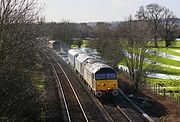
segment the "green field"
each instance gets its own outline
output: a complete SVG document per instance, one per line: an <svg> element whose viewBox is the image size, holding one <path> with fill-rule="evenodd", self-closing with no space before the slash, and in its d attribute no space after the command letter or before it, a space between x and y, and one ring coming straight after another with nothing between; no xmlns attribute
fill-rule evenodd
<svg viewBox="0 0 180 122"><path fill-rule="evenodd" d="M171 44L173 45L168 48L177 48L178 49L179 48L180 50L180 41L177 40L175 41ZM159 47L163 47L164 49L165 45L165 41L159 41L158 44ZM152 47L153 45L154 47L154 43L150 43L148 46Z"/></svg>
<svg viewBox="0 0 180 122"><path fill-rule="evenodd" d="M163 96L165 95L166 96L170 97L170 98L175 100L175 101L179 102L180 92L180 80L173 80L175 81L171 80L159 79L153 78L149 78L148 80L150 85L152 86L150 87L153 92L154 90L154 92Z"/></svg>
<svg viewBox="0 0 180 122"><path fill-rule="evenodd" d="M145 67L144 65L145 69L147 67L154 67L147 70L149 72L156 73L160 73L164 74L177 76L180 75L180 70L172 68L165 67L157 65L158 66L154 66L151 64L145 63ZM121 62L117 65L121 65L125 66L125 62L123 62L125 61Z"/></svg>
<svg viewBox="0 0 180 122"><path fill-rule="evenodd" d="M82 42L81 48L85 48L89 47L89 40L81 40ZM71 44L71 48L78 48L77 42L75 41Z"/></svg>
<svg viewBox="0 0 180 122"><path fill-rule="evenodd" d="M176 56L180 56L180 53L173 51L172 48L164 48L160 47L162 48L152 48L149 50L158 51L156 52L161 52L165 53Z"/></svg>
<svg viewBox="0 0 180 122"><path fill-rule="evenodd" d="M150 55L150 56L149 60L158 62L159 63L166 65L175 66L180 67L180 61L177 61L162 57L154 55ZM157 66L156 68L151 70L151 72L158 73L166 74L169 75L173 75L180 76L180 70L166 67L161 66ZM180 51L180 41L176 41L174 47L167 48L163 47L157 48L152 48L149 50L153 50L159 52L163 52L171 55L180 56L180 53L172 51L174 50L171 50L175 48L177 50L179 49ZM158 81L160 81L169 86L169 83L172 82L173 82L173 80L169 80L157 79L150 79L150 82L153 83L153 82L156 83ZM175 82L178 82L178 84L175 84L178 85L179 88L180 86L180 79ZM161 46L166 43L162 42L160 43L162 44Z"/></svg>
<svg viewBox="0 0 180 122"><path fill-rule="evenodd" d="M89 40L82 40L82 45L80 46L85 48L89 47Z"/></svg>
<svg viewBox="0 0 180 122"><path fill-rule="evenodd" d="M180 67L180 61L178 61L166 58L159 56L151 54L149 54L149 57L148 57L150 61L156 62L159 63L168 65L173 66Z"/></svg>
<svg viewBox="0 0 180 122"><path fill-rule="evenodd" d="M167 87L168 86L179 86L180 84L180 80L177 80L165 79L152 78L148 78L148 83L153 84L162 84Z"/></svg>
<svg viewBox="0 0 180 122"><path fill-rule="evenodd" d="M156 66L155 68L147 70L150 72L156 73L160 73L170 75L176 75L176 76L180 75L180 70L172 68L165 67L161 66Z"/></svg>
<svg viewBox="0 0 180 122"><path fill-rule="evenodd" d="M148 83L152 85L155 84L161 85L164 87L158 87L160 88L158 92L162 94L163 96L165 91L165 95L173 99L176 99L180 97L180 78L179 80L165 79L152 78L148 78ZM162 41L159 48L150 48L150 50L155 50L153 51L161 52L176 56L180 56L180 53L173 51L172 49L180 50L180 41L177 41L173 44L175 45L168 48L165 47L165 43L163 42ZM175 66L180 67L180 61L177 61L162 57L153 55L151 55L150 58L151 61L159 62L159 63L167 65ZM175 69L171 68L169 68L161 66L157 66L155 69L151 70L151 72L172 75L180 76L180 70Z"/></svg>
<svg viewBox="0 0 180 122"><path fill-rule="evenodd" d="M168 96L173 99L177 99L180 95L180 79L178 80L169 79L151 78L147 78L147 82L150 86L151 84L151 89L156 92L158 91L158 94L164 95ZM180 67L180 61L178 61L170 59L155 55L156 54L149 54L147 57L147 59L153 62L157 62L153 64L145 63L145 67L144 65L145 69L147 66L152 67L157 64L160 63L160 64L173 66ZM160 42L158 48L149 48L149 50L152 50L157 52L161 52L172 55L176 56L180 56L180 53L174 51L171 49L180 50L180 41L176 42L175 41L175 45L169 48L166 48L164 42ZM148 69L148 72L157 73L159 73L169 75L180 76L180 71L179 69L171 68L166 67L157 65L158 66L154 66L154 68L150 69ZM125 62L123 61L118 64L120 65L124 65L125 67Z"/></svg>
<svg viewBox="0 0 180 122"><path fill-rule="evenodd" d="M179 48L180 50L180 41L176 41L174 44L175 45L170 48Z"/></svg>

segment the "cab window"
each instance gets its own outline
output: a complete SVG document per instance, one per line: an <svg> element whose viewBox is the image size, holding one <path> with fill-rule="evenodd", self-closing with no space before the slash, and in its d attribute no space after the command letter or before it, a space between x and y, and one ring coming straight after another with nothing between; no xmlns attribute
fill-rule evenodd
<svg viewBox="0 0 180 122"><path fill-rule="evenodd" d="M95 77L96 80L102 80L106 79L106 75L104 74L96 74Z"/></svg>
<svg viewBox="0 0 180 122"><path fill-rule="evenodd" d="M107 73L106 76L107 79L116 79L116 74L114 73Z"/></svg>

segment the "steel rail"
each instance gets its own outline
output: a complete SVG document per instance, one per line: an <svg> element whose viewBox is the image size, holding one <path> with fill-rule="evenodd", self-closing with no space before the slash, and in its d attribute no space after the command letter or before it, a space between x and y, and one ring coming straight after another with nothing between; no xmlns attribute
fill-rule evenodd
<svg viewBox="0 0 180 122"><path fill-rule="evenodd" d="M71 84L69 79L64 71L62 67L54 57L50 54L52 58L56 61L58 65L61 69L65 75L68 80L69 83L72 89L75 94L76 97L78 101L78 104L80 102L73 87L72 84ZM116 105L116 106L118 109L129 122L133 122L128 116L120 107L121 106ZM114 120L113 119L109 113L99 100L96 101L99 103L99 104L103 109L106 113L112 122L114 122ZM81 103L80 106L82 109ZM85 112L82 113L85 114ZM87 119L86 120L87 122Z"/></svg>
<svg viewBox="0 0 180 122"><path fill-rule="evenodd" d="M141 110L138 106L134 105L134 103L126 97L120 89L117 90L123 95L121 96L123 96L136 108L140 111L145 118L150 122L154 122L155 121L151 118L145 113L143 113L145 112ZM129 122L133 122L129 117L122 109L120 106L116 105L117 108L124 116ZM114 121L111 116L108 112L105 107L104 108L101 102L97 100L99 102L99 106L100 104L108 116L111 120L112 121ZM65 73L65 75L67 79L67 75ZM53 56L54 60L56 60L57 63L57 61ZM68 78L68 82L71 82L69 80ZM60 68L62 69L61 65ZM72 87L71 83L70 86ZM59 62L58 65L60 65ZM62 70L63 72L65 71L63 70ZM74 90L73 91L74 93Z"/></svg>
<svg viewBox="0 0 180 122"><path fill-rule="evenodd" d="M111 121L114 122L114 121L110 114L109 113L99 100L97 100L97 101L103 110L104 110Z"/></svg>
<svg viewBox="0 0 180 122"><path fill-rule="evenodd" d="M129 117L122 109L120 106L116 105L116 106L118 109L124 116L129 122L133 122Z"/></svg>
<svg viewBox="0 0 180 122"><path fill-rule="evenodd" d="M60 81L56 70L54 66L50 60L48 56L47 57L48 61L50 62L56 76L60 90L59 92L63 93L62 94L64 103L66 110L67 115L68 117L68 121L71 122L70 114L69 111L66 99L64 93L61 82ZM59 93L59 94L60 94L61 93Z"/></svg>
<svg viewBox="0 0 180 122"><path fill-rule="evenodd" d="M49 53L50 55L56 62L63 72L66 78L67 79L70 86L75 96L80 107L86 121L87 122L88 122L88 119L86 114L84 110L78 97L77 94L74 89L68 77L62 67L56 59Z"/></svg>
<svg viewBox="0 0 180 122"><path fill-rule="evenodd" d="M133 122L129 117L120 107L121 106L119 106L115 104L116 107L125 118L125 120L126 118L128 122ZM108 111L104 106L98 99L97 101L106 113L112 122L114 122L114 120L112 116L110 115Z"/></svg>
<svg viewBox="0 0 180 122"><path fill-rule="evenodd" d="M142 110L139 108L141 107L139 107L126 96L123 91L119 88L118 90L122 96L126 98L127 101L128 99L129 103L131 103L144 117L150 122L156 122Z"/></svg>

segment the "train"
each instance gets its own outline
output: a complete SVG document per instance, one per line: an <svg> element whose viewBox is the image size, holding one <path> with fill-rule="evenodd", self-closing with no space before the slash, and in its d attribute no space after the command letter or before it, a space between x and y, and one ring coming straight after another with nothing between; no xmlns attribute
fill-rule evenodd
<svg viewBox="0 0 180 122"><path fill-rule="evenodd" d="M84 49L86 48L81 49L77 48L78 49L70 49L68 52L68 61L69 63L74 69L78 74L83 81L87 84L93 93L93 94L99 98L103 96L111 95L112 96L118 96L118 83L116 71L110 66L106 64L98 54L97 52L92 50L93 49Z"/></svg>

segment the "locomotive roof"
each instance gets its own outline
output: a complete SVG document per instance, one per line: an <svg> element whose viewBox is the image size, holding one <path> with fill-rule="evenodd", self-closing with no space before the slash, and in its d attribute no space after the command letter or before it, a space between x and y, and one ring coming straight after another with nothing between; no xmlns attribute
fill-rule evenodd
<svg viewBox="0 0 180 122"><path fill-rule="evenodd" d="M108 68L112 69L113 68L103 63L98 61L99 60L88 59L85 65L85 66L91 73L95 73L101 69L104 68Z"/></svg>
<svg viewBox="0 0 180 122"><path fill-rule="evenodd" d="M80 48L80 51L83 53L88 53L92 52L92 49L90 48Z"/></svg>
<svg viewBox="0 0 180 122"><path fill-rule="evenodd" d="M82 51L80 51L80 50L76 48L77 49L71 49L67 52L72 55L73 55L73 57Z"/></svg>
<svg viewBox="0 0 180 122"><path fill-rule="evenodd" d="M75 55L79 53L82 53L83 55L83 53L86 54L90 53L91 51L91 49L89 48L76 48L74 49L70 49L68 52L72 55L74 56Z"/></svg>
<svg viewBox="0 0 180 122"><path fill-rule="evenodd" d="M93 72L91 73L96 73L98 71L103 68L109 68L113 69L111 67L105 64L99 62L95 62L97 63L92 64L92 66L90 70Z"/></svg>
<svg viewBox="0 0 180 122"><path fill-rule="evenodd" d="M82 63L86 60L90 58L94 58L94 57L87 55L89 54L84 53L80 53L77 58L77 60L78 60Z"/></svg>
<svg viewBox="0 0 180 122"><path fill-rule="evenodd" d="M75 49L70 49L68 52L73 55L75 53L76 55L77 51L79 53L83 53L89 55L97 55L97 57L99 53L94 50L90 48L73 48Z"/></svg>

